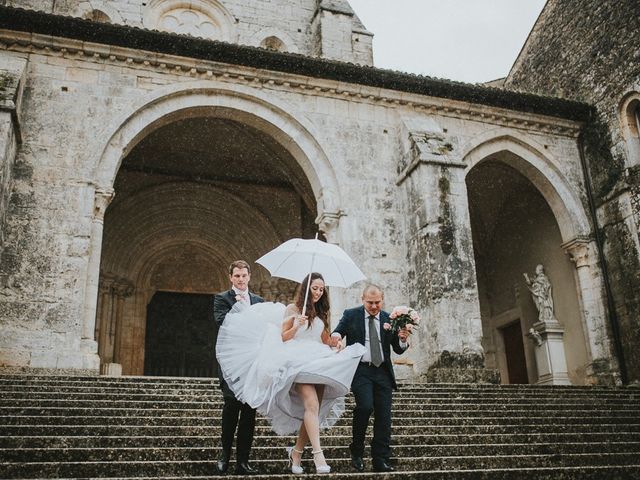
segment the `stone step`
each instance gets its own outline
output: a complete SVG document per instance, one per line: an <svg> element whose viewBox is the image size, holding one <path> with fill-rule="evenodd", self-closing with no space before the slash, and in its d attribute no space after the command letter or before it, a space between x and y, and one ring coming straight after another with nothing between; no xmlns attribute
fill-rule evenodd
<svg viewBox="0 0 640 480"><path fill-rule="evenodd" d="M491 408L474 406L462 409L455 406L424 406L419 410L417 405L409 404L395 404L391 414L401 414L408 417L423 417L427 418L456 417L460 416L481 418L492 417L536 418L542 415L548 417L590 416L594 415L600 417L640 417L640 407L629 405L601 408L590 408L584 405L574 408L567 406L547 410L540 407L509 406L505 405ZM114 417L155 417L208 418L219 419L222 412L219 404L214 407L205 409L168 408L88 408L75 406L71 407L0 407L0 418L13 417L80 417L91 418ZM350 417L353 404L347 404L345 416Z"/></svg>
<svg viewBox="0 0 640 480"><path fill-rule="evenodd" d="M395 458L423 457L510 455L514 456L523 455L583 454L591 453L596 454L627 452L635 452L640 454L640 442L569 442L561 444L551 443L464 444L423 445L419 444L397 445L392 448ZM4 462L53 462L57 461L74 462L121 461L188 460L193 461L216 459L220 452L220 447L164 447L68 448L52 449L24 448L3 450L2 457ZM261 459L279 461L286 457L285 446L254 446L252 456ZM349 450L347 445L334 446L326 445L322 447L327 460L349 458ZM306 451L303 457L312 460L311 451Z"/></svg>
<svg viewBox="0 0 640 480"><path fill-rule="evenodd" d="M620 424L640 424L640 413L624 411L590 412L546 412L543 417L533 412L526 412L522 415L514 415L509 412L479 412L457 411L440 413L428 411L399 412L395 410L392 414L392 422L414 425L467 425L478 423L488 425L537 423L543 425L582 423L588 425L605 423ZM158 426L167 425L204 426L219 422L220 414L216 415L214 410L205 410L203 415L179 416L164 416L159 413L154 416L135 416L125 415L97 416L47 415L30 416L16 415L0 416L0 425L92 425L99 424L103 425ZM348 413L339 419L337 425L346 425L352 422ZM269 425L268 420L260 416L256 420L257 425Z"/></svg>
<svg viewBox="0 0 640 480"><path fill-rule="evenodd" d="M43 376L28 376L18 375L13 377L0 376L0 386L29 385L40 387L48 385L55 386L96 386L126 388L146 388L151 389L164 388L217 389L217 379L160 377L65 377ZM410 383L412 384L400 384L400 392L436 392L447 393L464 392L468 394L481 394L493 392L518 394L523 393L527 395L539 393L546 396L555 396L565 394L585 394L591 396L596 396L600 394L633 395L640 395L640 389L631 387L620 387L616 388L604 387L556 386L514 385L495 385Z"/></svg>
<svg viewBox="0 0 640 480"><path fill-rule="evenodd" d="M211 475L215 470L215 459L195 461L117 461L95 462L6 462L0 466L0 476L4 478L81 477L134 476L176 476ZM595 466L624 465L637 466L639 462L638 452L603 453L532 455L505 455L418 457L404 457L397 465L397 470L414 471L460 469L477 469L508 468L516 462L521 468L575 466ZM272 474L281 474L286 472L287 460L256 459L252 462L262 472ZM333 458L331 462L332 468L337 472L347 472L351 470L349 458ZM306 460L305 464L312 463Z"/></svg>
<svg viewBox="0 0 640 480"><path fill-rule="evenodd" d="M49 386L77 388L99 387L104 388L142 388L151 390L161 388L167 388L212 389L219 390L217 379L191 379L148 377L73 377L69 378L53 377L38 377L20 376L9 378L0 376L0 389L13 386L18 386L42 388ZM579 393L591 395L606 394L640 394L640 387L602 387L560 386L512 385L466 384L414 383L405 384L399 383L399 391L414 392L441 392L449 394L459 392L471 394L483 394L495 392L504 393L534 393L559 395L571 393L575 394Z"/></svg>
<svg viewBox="0 0 640 480"><path fill-rule="evenodd" d="M219 446L219 435L178 436L174 435L136 436L132 435L114 436L19 436L15 435L0 437L0 449L29 448L103 448L126 447L197 447L206 448ZM464 434L466 435L441 433L429 434L408 434L400 438L392 438L393 442L398 445L407 444L423 445L514 444L545 443L557 444L586 442L601 443L612 442L612 434L608 432L600 433L589 432L573 433L560 432L554 433L546 432L542 433L506 433L498 434L486 433ZM254 446L277 446L283 448L295 442L295 436L277 436L272 434L254 436ZM351 440L349 436L331 434L333 430L329 430L322 435L322 444L339 446L348 444ZM614 439L621 443L640 443L640 431L636 432L616 431Z"/></svg>
<svg viewBox="0 0 640 480"><path fill-rule="evenodd" d="M378 478L386 480L402 480L409 479L432 480L558 480L636 480L640 477L640 465L615 465L610 466L548 467L488 469L455 469L443 470L437 469L426 471L411 470L380 474L365 471L364 473L332 473L328 476L309 473L304 475L304 480L325 480L329 478L333 480L367 480L373 478ZM301 476L290 474L269 475L256 475L249 477L253 480L300 480ZM182 480L186 477L177 477L158 476L154 477L135 477L135 480ZM190 480L219 480L221 476L190 476ZM134 480L132 477L117 477L118 480ZM113 477L102 477L106 480L117 480ZM313 467L308 467L307 472L314 472Z"/></svg>
<svg viewBox="0 0 640 480"><path fill-rule="evenodd" d="M1 398L0 403L0 409L7 408L39 408L43 409L58 408L119 409L149 409L162 410L169 409L204 410L221 408L221 402L209 401L194 401L189 399L165 401L157 400L116 400L107 398L90 400L76 399L63 400L54 398L42 399L19 399ZM445 409L473 409L474 404L440 404L433 404L438 405ZM511 405L505 402L500 402L491 406L491 410L503 410ZM607 410L617 410L617 405L600 404L600 409ZM405 408L405 402L399 401L394 403L394 410ZM535 406L530 407L536 411L547 411L555 409L553 405L548 409L539 409ZM353 403L350 398L346 403L347 410L352 409ZM637 410L637 404L627 404L630 411ZM428 403L422 408L418 402L415 407L422 409L429 409ZM411 409L416 408L407 404L406 408ZM479 406L487 407L487 405L481 404ZM589 409L589 404L583 406Z"/></svg>
<svg viewBox="0 0 640 480"><path fill-rule="evenodd" d="M169 391L156 391L150 392L133 389L129 392L122 392L100 391L60 391L51 389L45 391L11 390L0 392L3 400L34 400L38 399L77 400L98 400L121 401L131 400L142 401L179 401L190 400L196 402L222 402L222 395L216 392L205 392L197 395L191 390ZM551 406L560 404L611 405L636 405L640 407L640 396L628 397L613 396L609 397L551 397L545 398L532 396L514 397L499 395L488 397L460 396L452 396L410 395L395 392L394 397L394 403L438 404L448 404L463 405L468 404L491 405L499 404L546 405ZM351 401L352 396L348 395L346 400Z"/></svg>
<svg viewBox="0 0 640 480"><path fill-rule="evenodd" d="M441 414L437 412L425 411L392 411L392 421L414 425L451 425L480 423L487 424L501 424L505 423L518 424L536 423L541 425L582 423L587 424L613 423L624 424L633 424L640 423L640 413L633 411L574 412L545 412L543 417L534 412L524 415L510 415L510 411L481 412L453 411ZM124 424L135 425L209 425L221 418L213 413L217 410L203 410L203 415L177 416L161 415L159 410L156 416L137 416L121 415L99 416L45 415L16 415L0 416L0 425L91 425L95 424L114 425ZM338 425L350 423L350 414L346 413L338 421ZM269 425L268 420L258 415L256 425Z"/></svg>
<svg viewBox="0 0 640 480"><path fill-rule="evenodd" d="M515 423L508 420L501 424L466 424L448 425L439 423L430 425L410 425L395 423L392 429L393 435L399 436L421 434L452 434L467 435L479 433L492 434L508 434L525 432L534 433L603 433L607 432L614 435L618 432L626 432L633 433L640 432L640 423L603 423L586 424L582 422L571 424L565 424ZM0 425L0 432L9 436L85 436L96 435L119 436L127 435L136 436L194 436L198 435L215 436L221 434L219 425L191 426L178 425L170 426L147 426L94 424L96 425L53 425L49 426L31 425ZM330 432L335 435L349 437L351 433L350 421L331 428ZM272 433L270 427L265 425L256 425L256 435L268 435Z"/></svg>

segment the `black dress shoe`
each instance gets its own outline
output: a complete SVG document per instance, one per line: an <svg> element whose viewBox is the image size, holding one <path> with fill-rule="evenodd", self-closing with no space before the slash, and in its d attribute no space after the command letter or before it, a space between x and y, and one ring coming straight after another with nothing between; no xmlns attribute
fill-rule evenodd
<svg viewBox="0 0 640 480"><path fill-rule="evenodd" d="M253 475L258 473L258 470L250 466L248 462L246 461L238 462L238 463L236 467L235 474L240 475Z"/></svg>
<svg viewBox="0 0 640 480"><path fill-rule="evenodd" d="M357 455L351 454L351 463L354 469L359 472L363 472L364 470L364 463L362 457Z"/></svg>
<svg viewBox="0 0 640 480"><path fill-rule="evenodd" d="M376 472L392 472L396 470L387 462L388 461L383 460L374 460L373 463L373 470Z"/></svg>

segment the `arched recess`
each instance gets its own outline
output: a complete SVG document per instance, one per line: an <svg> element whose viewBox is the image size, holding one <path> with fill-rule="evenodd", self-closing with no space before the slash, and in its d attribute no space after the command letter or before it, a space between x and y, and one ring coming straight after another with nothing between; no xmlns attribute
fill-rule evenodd
<svg viewBox="0 0 640 480"><path fill-rule="evenodd" d="M225 271L230 259L243 258L255 259L263 253L265 248L273 248L283 240L267 217L229 191L210 185L187 182L167 182L144 189L113 205L105 219L105 233L103 241L102 284L110 283L111 292L104 287L97 314L96 335L99 341L99 354L104 363L118 363L128 373L143 373L147 307L157 291L197 294L211 294L226 288L228 280ZM118 312L113 307L113 285L129 285L129 294L123 298ZM257 289L265 279L263 270L257 270L252 279Z"/></svg>
<svg viewBox="0 0 640 480"><path fill-rule="evenodd" d="M95 161L96 167L93 176L97 191L111 189L122 161L139 142L154 130L185 116L209 116L234 119L265 133L281 145L299 164L310 184L317 202L319 218L339 214L342 205L340 189L334 169L319 142L321 136L307 119L293 115L295 107L256 90L239 86L226 86L222 88L212 88L209 82L195 82L191 84L164 88L143 101L139 108L116 123L120 126L111 136L99 158Z"/></svg>
<svg viewBox="0 0 640 480"><path fill-rule="evenodd" d="M176 178L175 172L158 171L156 183L143 182L138 185L135 175L145 173L137 170L141 159L154 159L154 152L145 151L145 146L168 133L182 135L192 126L226 128L240 133L268 150L270 166L277 172L286 170L302 202L310 212L320 213L317 223L325 216L335 219L339 218L339 192L331 166L309 129L282 109L243 92L196 88L178 92L174 91L149 100L132 115L128 116L111 138L97 166L95 176L99 191L116 188L116 199L106 212L102 251L96 247L98 265L102 254L101 269L89 268L89 274L102 272L102 286L97 304L98 322L91 330L100 343L99 351L103 364L122 364L125 373L141 375L143 366L146 309L155 292L214 293L227 287L228 279L225 270L230 259L242 258L252 261L287 238L293 230L283 232L282 221L277 226L256 202L250 205L237 194L243 187L235 184L228 188L220 181L200 177L202 172L188 172L183 182L169 181ZM269 292L275 300L284 288L289 295L292 287L267 279L258 269L251 278L254 292ZM130 179L123 198L118 192L122 187L123 162ZM184 269L208 272L206 278L183 275ZM179 157L172 158L162 165L183 165ZM105 318L117 318L113 327L105 327ZM105 330L120 332L110 338L105 337ZM174 286L166 278L175 279ZM258 170L266 165L255 165Z"/></svg>
<svg viewBox="0 0 640 480"><path fill-rule="evenodd" d="M282 48L277 50L293 53L300 53L299 49L291 36L283 30L271 27L267 27L253 34L249 39L247 43L251 46L261 47L266 48L265 40L270 39L276 39L282 42Z"/></svg>
<svg viewBox="0 0 640 480"><path fill-rule="evenodd" d="M92 20L118 24L123 24L125 23L120 12L107 2L100 0L91 0L89 1L81 2L76 8L74 12L75 15L83 18Z"/></svg>
<svg viewBox="0 0 640 480"><path fill-rule="evenodd" d="M466 179L483 329L483 345L489 367L499 369L504 383L543 383L548 377L533 340L526 335L540 320L523 274L532 275L538 264L542 264L552 284L556 315L564 331L563 345L566 362L564 377L576 384L586 384L591 359L589 330L586 317L600 312L588 312L583 297L593 298L594 284L584 284L584 278L579 277L566 249L566 242L589 237L589 220L579 199L580 185L571 185L557 168L555 160L544 154L534 142L518 134L493 136L489 134L468 149L465 161L468 166Z"/></svg>
<svg viewBox="0 0 640 480"><path fill-rule="evenodd" d="M510 165L531 181L535 187L539 190L554 213L562 234L563 243L581 236L588 236L591 229L587 214L575 188L572 188L557 166L560 162L547 154L543 154L544 148L533 140L515 132L497 135L495 131L490 131L476 137L464 147L464 159L469 171L477 164L502 151L508 151L515 155Z"/></svg>
<svg viewBox="0 0 640 480"><path fill-rule="evenodd" d="M628 155L626 163L627 168L640 166L640 93L636 92L632 92L624 96L620 106L620 116L622 133L626 143Z"/></svg>

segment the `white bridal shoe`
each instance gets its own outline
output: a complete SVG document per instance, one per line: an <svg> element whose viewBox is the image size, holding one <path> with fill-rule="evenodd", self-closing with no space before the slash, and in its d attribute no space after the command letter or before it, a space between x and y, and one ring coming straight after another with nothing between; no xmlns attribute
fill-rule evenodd
<svg viewBox="0 0 640 480"><path fill-rule="evenodd" d="M315 455L323 453L322 449L317 451L311 451L314 456L314 462L316 469L316 473L319 474L326 474L330 473L331 469L331 467L325 463L325 465L319 465L317 464L315 459Z"/></svg>
<svg viewBox="0 0 640 480"><path fill-rule="evenodd" d="M304 469L299 465L294 464L293 460L292 455L294 451L302 455L304 451L297 450L293 447L288 447L286 448L287 452L289 461L289 465L291 468L291 472L294 474L300 474L304 473Z"/></svg>

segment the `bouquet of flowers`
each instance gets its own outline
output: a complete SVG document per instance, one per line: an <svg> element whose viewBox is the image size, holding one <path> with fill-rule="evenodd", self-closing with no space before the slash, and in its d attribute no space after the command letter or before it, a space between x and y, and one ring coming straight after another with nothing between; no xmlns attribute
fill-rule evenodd
<svg viewBox="0 0 640 480"><path fill-rule="evenodd" d="M383 328L390 329L397 334L400 329L406 328L411 335L414 326L418 326L420 321L420 317L414 309L404 306L396 306L390 314L391 324L386 323Z"/></svg>

